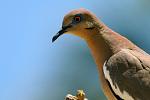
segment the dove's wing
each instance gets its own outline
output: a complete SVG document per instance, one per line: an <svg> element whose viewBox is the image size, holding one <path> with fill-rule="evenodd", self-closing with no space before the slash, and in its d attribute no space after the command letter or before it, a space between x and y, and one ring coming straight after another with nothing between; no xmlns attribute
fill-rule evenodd
<svg viewBox="0 0 150 100"><path fill-rule="evenodd" d="M124 49L119 52L115 54L104 64L103 69L105 77L113 93L118 99L131 100L150 100L150 56L146 54L140 53L140 52L127 49Z"/></svg>

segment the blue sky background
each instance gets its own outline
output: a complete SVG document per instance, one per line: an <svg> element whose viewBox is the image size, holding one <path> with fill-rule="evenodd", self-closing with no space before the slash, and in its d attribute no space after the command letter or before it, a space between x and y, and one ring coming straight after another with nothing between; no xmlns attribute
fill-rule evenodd
<svg viewBox="0 0 150 100"><path fill-rule="evenodd" d="M55 1L49 0L1 0L0 3L0 57L0 100L63 100L67 93L75 93L77 89L84 89L89 99L90 100L102 100L106 99L101 90L99 84L98 73L96 67L92 58L89 50L85 42L79 38L74 36L69 35L65 35L59 38L56 42L52 44L51 41L52 36L61 28L61 24L63 19L63 16L71 10L78 8L85 8L90 10L96 14L104 23L114 30L129 38L132 41L142 48L147 52L150 53L150 10L150 0L126 0L122 1L118 0L93 0L89 1L77 0L53 0Z"/></svg>

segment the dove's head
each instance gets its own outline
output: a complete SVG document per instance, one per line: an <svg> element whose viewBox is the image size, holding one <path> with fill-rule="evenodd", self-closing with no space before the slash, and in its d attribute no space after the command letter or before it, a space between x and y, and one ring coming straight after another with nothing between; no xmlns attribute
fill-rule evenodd
<svg viewBox="0 0 150 100"><path fill-rule="evenodd" d="M62 29L53 37L52 42L54 42L57 38L63 34L66 34L67 33L75 35L80 37L84 39L88 39L95 35L98 27L100 27L99 24L99 22L95 15L88 11L88 10L81 8L80 9L74 10L68 13L64 18L62 26Z"/></svg>

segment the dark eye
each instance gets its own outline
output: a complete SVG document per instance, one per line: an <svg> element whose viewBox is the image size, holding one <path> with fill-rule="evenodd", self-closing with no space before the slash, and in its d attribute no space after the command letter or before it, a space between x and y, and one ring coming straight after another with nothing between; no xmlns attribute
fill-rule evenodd
<svg viewBox="0 0 150 100"><path fill-rule="evenodd" d="M74 19L75 22L80 22L81 21L81 17L79 16L75 16Z"/></svg>

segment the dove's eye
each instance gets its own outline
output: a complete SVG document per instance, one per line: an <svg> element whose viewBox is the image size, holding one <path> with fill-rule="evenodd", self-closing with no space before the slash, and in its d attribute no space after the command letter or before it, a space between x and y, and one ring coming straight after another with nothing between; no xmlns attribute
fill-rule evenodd
<svg viewBox="0 0 150 100"><path fill-rule="evenodd" d="M79 23L81 20L81 14L77 14L77 16L76 14L73 20L75 23Z"/></svg>
<svg viewBox="0 0 150 100"><path fill-rule="evenodd" d="M77 22L80 22L81 21L81 17L79 16L75 16L74 20Z"/></svg>

